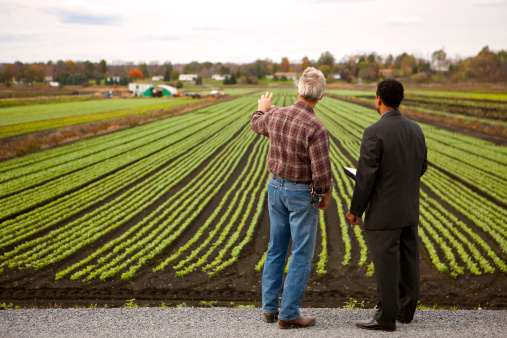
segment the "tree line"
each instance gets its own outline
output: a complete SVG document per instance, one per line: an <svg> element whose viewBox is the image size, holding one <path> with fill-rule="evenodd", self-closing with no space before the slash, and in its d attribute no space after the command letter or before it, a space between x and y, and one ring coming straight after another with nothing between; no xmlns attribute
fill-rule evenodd
<svg viewBox="0 0 507 338"><path fill-rule="evenodd" d="M421 58L408 53L403 53L395 56L391 54L383 57L376 53L349 55L337 61L332 53L328 51L322 53L318 60L312 60L307 57L291 62L288 57L283 57L279 63L268 59L260 59L248 64L199 62L193 61L187 64L174 64L167 62L160 64L158 62L140 63L112 61L109 65L104 59L99 62L63 60L44 63L27 63L17 62L9 64L0 64L0 82L8 85L14 82L30 85L35 82L41 82L49 78L62 84L77 84L86 85L93 79L98 84L103 80L109 80L109 84L124 84L133 80L149 78L154 75L163 76L163 80L179 86L178 79L180 74L199 74L199 82L216 74L227 76L224 84L255 84L267 76L273 76L276 81L278 72L302 72L307 66L314 66L323 72L326 77L333 79L338 77L343 81L352 82L360 80L372 82L391 77L402 78L406 81L418 83L433 82L471 81L480 82L507 82L507 50L493 51L486 46L476 56L460 59L450 59L444 49L433 52L430 59Z"/></svg>

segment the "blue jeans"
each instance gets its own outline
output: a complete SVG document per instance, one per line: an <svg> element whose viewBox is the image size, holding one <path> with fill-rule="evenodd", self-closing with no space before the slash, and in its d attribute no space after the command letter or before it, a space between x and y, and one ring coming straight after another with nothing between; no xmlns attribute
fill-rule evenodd
<svg viewBox="0 0 507 338"><path fill-rule="evenodd" d="M299 317L299 310L310 272L315 245L319 211L318 207L319 197L311 195L311 185L298 184L287 181L271 178L268 185L268 198L270 221L270 243L265 262L262 280L262 301L264 313L277 313L279 305L279 297L282 286L286 257L289 244L292 237L292 254L281 300L279 318L283 320L293 320Z"/></svg>

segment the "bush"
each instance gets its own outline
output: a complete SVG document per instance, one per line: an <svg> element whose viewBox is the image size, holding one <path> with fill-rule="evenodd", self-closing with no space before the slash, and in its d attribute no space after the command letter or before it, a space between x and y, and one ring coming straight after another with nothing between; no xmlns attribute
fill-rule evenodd
<svg viewBox="0 0 507 338"><path fill-rule="evenodd" d="M60 85L88 85L88 78L87 76L83 74L69 75L63 74L65 75L61 75L56 78L56 81L60 83Z"/></svg>

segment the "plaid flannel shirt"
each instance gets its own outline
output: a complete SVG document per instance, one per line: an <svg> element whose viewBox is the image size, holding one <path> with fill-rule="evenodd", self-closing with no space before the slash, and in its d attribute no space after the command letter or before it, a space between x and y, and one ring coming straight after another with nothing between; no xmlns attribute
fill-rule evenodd
<svg viewBox="0 0 507 338"><path fill-rule="evenodd" d="M307 182L312 181L316 195L322 196L326 193L331 192L333 186L331 164L329 153L329 133L322 123L317 118L312 107L306 103L298 100L293 106L273 109L267 112L255 111L251 117L251 127L254 132L269 137L270 147L268 158L268 169L271 173L281 176L287 181L298 182Z"/></svg>

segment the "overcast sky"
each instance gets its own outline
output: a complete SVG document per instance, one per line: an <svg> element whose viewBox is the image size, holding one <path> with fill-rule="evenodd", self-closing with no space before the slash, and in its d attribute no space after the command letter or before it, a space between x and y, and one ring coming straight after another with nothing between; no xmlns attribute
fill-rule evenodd
<svg viewBox="0 0 507 338"><path fill-rule="evenodd" d="M298 62L305 56L317 60L322 52L329 51L338 59L351 54L376 52L381 55L408 53L421 57L430 58L432 52L443 47L450 58L475 56L486 44L493 50L507 49L507 0L286 0L177 0L123 1L117 0L37 0L0 0L0 62L32 62L54 60L89 60L95 62L104 59L109 63L121 61L187 63L192 61L229 62L246 63L268 58L278 63L283 56Z"/></svg>

